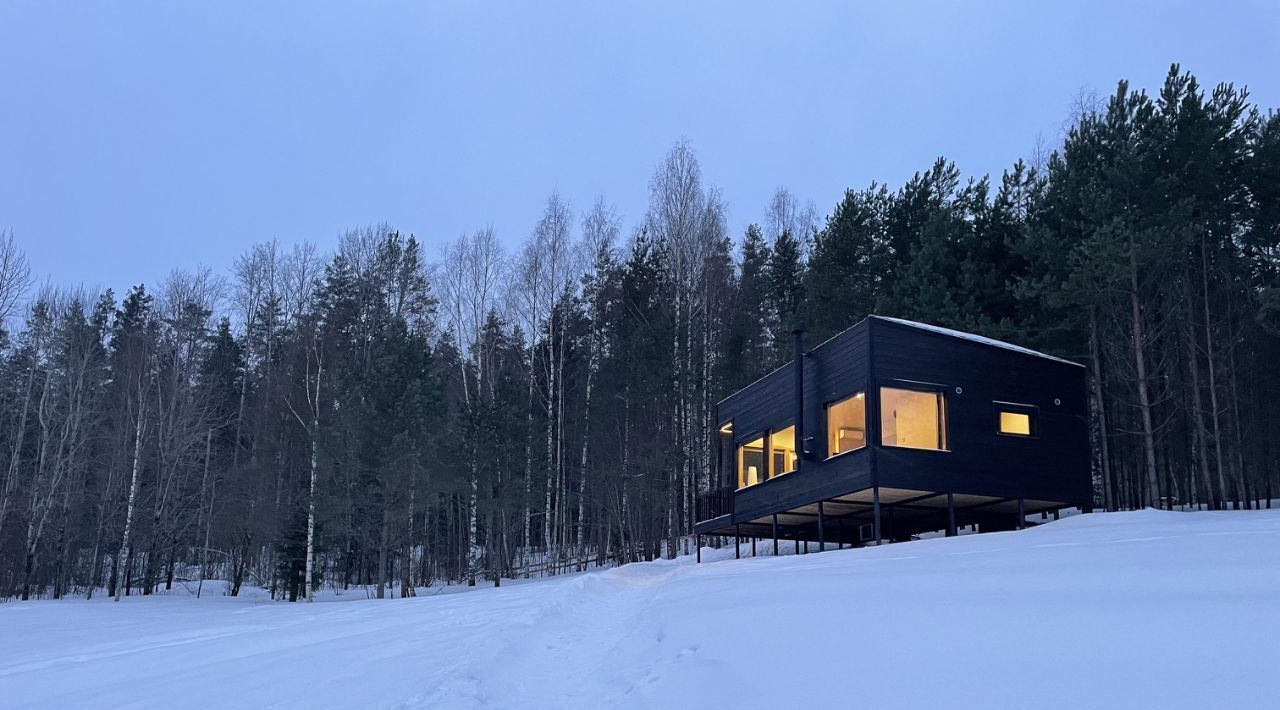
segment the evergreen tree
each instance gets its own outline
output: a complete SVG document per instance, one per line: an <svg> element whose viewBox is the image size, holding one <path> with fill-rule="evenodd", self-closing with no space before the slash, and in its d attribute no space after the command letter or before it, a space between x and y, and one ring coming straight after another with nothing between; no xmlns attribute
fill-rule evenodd
<svg viewBox="0 0 1280 710"><path fill-rule="evenodd" d="M802 244L789 230L783 230L771 246L766 273L768 286L770 322L773 354L766 366L770 369L790 359L792 355L791 334L804 311L805 298L804 285L804 265L802 261Z"/></svg>
<svg viewBox="0 0 1280 710"><path fill-rule="evenodd" d="M824 228L816 234L806 276L808 327L815 341L824 340L852 325L873 312L880 295L889 265L889 249L886 218L892 200L887 188L873 184L863 191L847 190L828 219Z"/></svg>
<svg viewBox="0 0 1280 710"><path fill-rule="evenodd" d="M753 381L766 373L773 359L771 306L772 285L769 280L769 265L772 259L772 249L765 241L758 225L753 224L748 226L744 237L736 282L736 292L730 313L723 365L729 391L733 391Z"/></svg>

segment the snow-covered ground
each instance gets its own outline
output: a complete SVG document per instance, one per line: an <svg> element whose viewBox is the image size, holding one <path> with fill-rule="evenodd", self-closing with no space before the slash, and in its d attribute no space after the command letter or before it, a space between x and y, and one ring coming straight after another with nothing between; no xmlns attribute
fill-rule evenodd
<svg viewBox="0 0 1280 710"><path fill-rule="evenodd" d="M597 708L789 708L793 707L1136 708L1276 707L1280 697L1280 522L1280 511L1184 513L1144 512L1080 516L1028 530L778 558L639 564L547 582L412 599L304 605L212 597L0 603L0 707Z"/></svg>

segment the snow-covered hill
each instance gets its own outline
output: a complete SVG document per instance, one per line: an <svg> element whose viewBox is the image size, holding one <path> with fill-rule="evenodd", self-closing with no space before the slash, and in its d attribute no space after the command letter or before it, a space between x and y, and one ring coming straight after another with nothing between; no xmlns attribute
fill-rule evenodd
<svg viewBox="0 0 1280 710"><path fill-rule="evenodd" d="M121 603L64 601L0 604L0 707L601 708L969 707L974 708L1123 707L1276 707L1280 660L1280 511L1175 513L1147 512L1080 516L1028 530L778 558L640 564L554 581L418 599L310 605L168 598L129 599Z"/></svg>

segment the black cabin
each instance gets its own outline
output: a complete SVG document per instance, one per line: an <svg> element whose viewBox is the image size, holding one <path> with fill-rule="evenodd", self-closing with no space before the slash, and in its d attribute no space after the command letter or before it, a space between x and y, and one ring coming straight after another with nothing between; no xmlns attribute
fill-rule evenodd
<svg viewBox="0 0 1280 710"><path fill-rule="evenodd" d="M872 316L805 353L801 333L796 332L796 359L720 402L717 407L717 467L709 488L698 496L695 533L853 544L903 540L920 533L974 526L980 530L1021 528L1028 515L1075 507L1090 510L1092 498L1085 373L1081 365L1007 343L957 331L899 319Z"/></svg>

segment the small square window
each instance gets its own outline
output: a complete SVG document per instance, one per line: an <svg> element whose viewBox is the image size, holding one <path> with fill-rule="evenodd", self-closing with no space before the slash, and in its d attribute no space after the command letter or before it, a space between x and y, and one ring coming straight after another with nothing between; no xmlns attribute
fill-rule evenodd
<svg viewBox="0 0 1280 710"><path fill-rule="evenodd" d="M1037 435L1037 411L1035 407L1027 405L1013 405L1002 403L996 403L996 432L1001 435L1019 437L1033 437Z"/></svg>
<svg viewBox="0 0 1280 710"><path fill-rule="evenodd" d="M1002 411L1000 414L1000 433L1029 436L1031 434L1030 423L1030 417L1029 413Z"/></svg>

